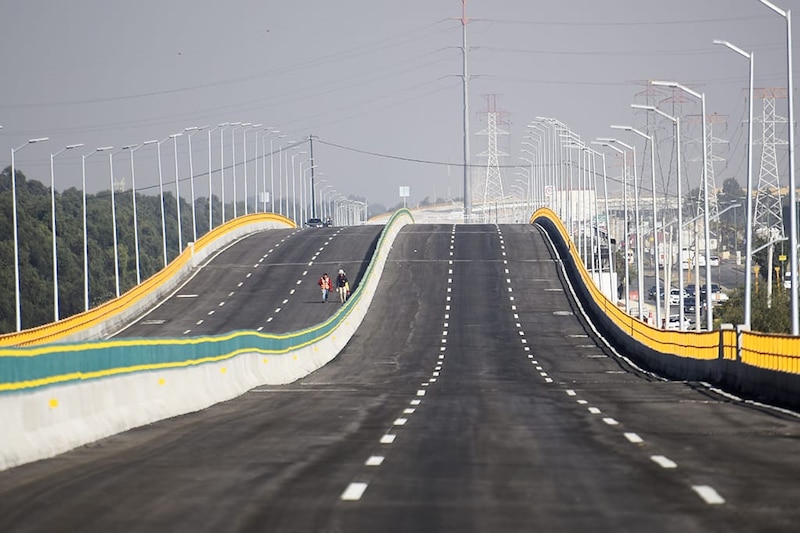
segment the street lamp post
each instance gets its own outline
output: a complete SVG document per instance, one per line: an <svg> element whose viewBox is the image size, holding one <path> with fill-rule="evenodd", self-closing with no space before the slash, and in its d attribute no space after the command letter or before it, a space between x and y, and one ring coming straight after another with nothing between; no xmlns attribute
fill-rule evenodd
<svg viewBox="0 0 800 533"><path fill-rule="evenodd" d="M759 0L765 5L781 16L786 20L787 60L788 123L789 127L788 141L790 225L790 264L791 274L790 291L792 336L800 336L800 319L798 305L798 249L797 204L796 192L797 186L795 172L795 139L793 78L791 10L785 10L781 9L767 0Z"/></svg>
<svg viewBox="0 0 800 533"><path fill-rule="evenodd" d="M619 144L632 153L634 201L634 216L636 243L635 248L638 274L637 287L639 302L639 319L643 320L643 313L642 300L645 296L644 291L643 266L643 241L641 229L639 202L639 186L636 171L636 152L635 147L627 144L617 139L609 138L601 138L600 141ZM626 229L626 241L627 239L627 227Z"/></svg>
<svg viewBox="0 0 800 533"><path fill-rule="evenodd" d="M28 145L49 140L48 136L43 138L30 139L25 143L16 148L11 148L11 169L13 226L15 266L15 291L16 313L16 330L21 332L21 309L20 286L19 257L18 217L17 210L16 178L15 157L15 153Z"/></svg>
<svg viewBox="0 0 800 533"><path fill-rule="evenodd" d="M295 157L302 154L306 154L305 150L293 153L291 156L292 184L292 217L296 224L298 223L297 214L297 201L296 194L295 171Z"/></svg>
<svg viewBox="0 0 800 533"><path fill-rule="evenodd" d="M141 281L140 252L138 230L138 221L135 176L134 152L144 145L135 144L123 146L122 150L128 150L130 154L131 184L132 190L133 225L134 233L136 272L136 284L139 285Z"/></svg>
<svg viewBox="0 0 800 533"><path fill-rule="evenodd" d="M748 331L751 327L752 278L752 238L753 220L752 199L753 177L753 123L754 63L754 52L747 52L727 41L719 40L714 40L713 43L725 46L748 60L749 66L748 119L747 168L746 226L745 277L745 285L743 326ZM790 131L794 129L790 122ZM794 205L791 210L794 212Z"/></svg>
<svg viewBox="0 0 800 533"><path fill-rule="evenodd" d="M165 221L165 211L164 200L163 179L162 162L161 151L161 144L167 140L155 142L157 149L157 158L159 183L161 220L162 237L163 267L166 268L167 264L166 226Z"/></svg>
<svg viewBox="0 0 800 533"><path fill-rule="evenodd" d="M233 218L237 218L237 198L236 175L236 167L235 130L244 125L239 121L230 123L231 133L231 139L232 161L231 168L232 166L232 178L233 210Z"/></svg>
<svg viewBox="0 0 800 533"><path fill-rule="evenodd" d="M84 248L83 252L84 274L84 311L89 311L89 276L88 253L87 207L86 188L86 160L97 153L113 149L112 146L98 147L93 151L82 155L82 198L83 220L83 242Z"/></svg>
<svg viewBox="0 0 800 533"><path fill-rule="evenodd" d="M712 291L710 259L710 235L709 202L708 177L708 149L706 103L705 94L697 92L676 82L670 81L650 81L651 85L656 86L660 86L680 89L690 95L700 100L701 104L702 133L703 137L702 141L703 149L702 159L703 165L702 179L703 181L704 230L706 275L706 306L707 328L710 332L713 328L713 306L711 301ZM699 279L695 290L700 291ZM697 254L697 250L695 250L695 257Z"/></svg>
<svg viewBox="0 0 800 533"><path fill-rule="evenodd" d="M201 127L189 127L184 129L188 142L189 159L188 157L190 179L191 201L193 235L193 242L197 242L197 230L196 203L193 163L192 136L198 132L209 128L209 126L203 126ZM209 167L209 178L210 176L210 165Z"/></svg>
<svg viewBox="0 0 800 533"><path fill-rule="evenodd" d="M69 145L55 153L50 155L51 200L51 219L52 241L53 275L54 313L54 321L57 322L60 318L58 286L58 265L57 260L56 215L54 172L54 159L59 155L67 151L84 146L84 143Z"/></svg>
<svg viewBox="0 0 800 533"><path fill-rule="evenodd" d="M179 172L177 145L177 138L183 135L183 133L178 133L168 136L173 139L174 153L175 176L176 194L177 225L178 237L178 249L177 254L179 255L183 252L182 237L182 225L180 203Z"/></svg>
<svg viewBox="0 0 800 533"><path fill-rule="evenodd" d="M247 159L247 149L246 134L249 129L260 127L263 124L256 124L246 123L242 125L243 133L243 167L244 195L244 203L245 215L249 214L248 203L248 194L247 171L248 160ZM256 181L257 179L257 164L256 166ZM255 190L257 191L257 180Z"/></svg>
<svg viewBox="0 0 800 533"><path fill-rule="evenodd" d="M625 245L624 272L625 281L624 279L625 303L626 313L630 313L630 268L627 256L629 249L629 245L630 241L628 233L629 229L629 216L627 190L627 152L615 146L608 141L600 140L591 143L612 149L621 155L623 159L623 171L622 175L623 187L623 210L624 226L623 237Z"/></svg>
<svg viewBox="0 0 800 533"><path fill-rule="evenodd" d="M118 236L116 214L116 201L113 166L113 152L109 150L109 175L111 190L112 222L113 243L114 253L115 275L115 295L118 299L120 295L119 255L118 244Z"/></svg>
<svg viewBox="0 0 800 533"><path fill-rule="evenodd" d="M645 110L654 112L672 121L675 129L676 149L676 159L677 163L676 167L677 181L677 214L678 234L677 238L678 244L678 272L680 301L679 306L679 327L682 332L684 329L684 324L685 314L683 302L684 288L684 277L682 265L683 242L682 195L681 168L681 148L680 125L680 117L670 115L655 107L647 105L631 104L631 108Z"/></svg>
<svg viewBox="0 0 800 533"><path fill-rule="evenodd" d="M646 134L635 128L628 126L618 126L612 125L611 129L619 129L637 134L645 139L650 143L651 167L652 204L653 214L654 250L653 252L654 262L655 282L656 294L656 327L662 327L661 312L660 279L659 275L660 265L658 236L657 217L656 183L655 174L655 158L654 156L655 148L653 136ZM668 303L669 297L668 292L665 287L665 298Z"/></svg>

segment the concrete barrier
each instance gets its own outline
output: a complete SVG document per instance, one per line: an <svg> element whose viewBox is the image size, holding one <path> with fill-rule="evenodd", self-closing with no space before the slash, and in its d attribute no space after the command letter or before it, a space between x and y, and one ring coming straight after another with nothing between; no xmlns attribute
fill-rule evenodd
<svg viewBox="0 0 800 533"><path fill-rule="evenodd" d="M364 319L378 286L391 247L399 231L414 220L406 209L395 214L385 228L361 283L348 301L326 322L304 330L281 335L239 331L219 336L186 339L128 340L57 344L38 347L0 349L0 470L52 456L111 435L163 419L203 409L219 402L231 399L258 385L290 383L324 366L342 350Z"/></svg>

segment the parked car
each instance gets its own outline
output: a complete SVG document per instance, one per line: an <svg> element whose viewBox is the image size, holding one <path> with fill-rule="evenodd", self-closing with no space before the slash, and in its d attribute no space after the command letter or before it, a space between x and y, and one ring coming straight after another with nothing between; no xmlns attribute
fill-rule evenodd
<svg viewBox="0 0 800 533"><path fill-rule="evenodd" d="M720 258L717 256L711 256L710 259L710 264L712 267L715 266L719 266L720 264Z"/></svg>
<svg viewBox="0 0 800 533"><path fill-rule="evenodd" d="M696 310L695 303L695 296L691 296L683 299L683 304L684 310L684 314L695 314ZM700 305L700 309L701 313L705 311L706 307L706 303L705 298L703 294L701 294Z"/></svg>
<svg viewBox="0 0 800 533"><path fill-rule="evenodd" d="M683 322L683 328L681 328L680 315L678 314L671 314L666 323L666 329L673 330L688 330L691 326L691 322L685 315Z"/></svg>
<svg viewBox="0 0 800 533"><path fill-rule="evenodd" d="M670 291L670 305L679 305L682 299L681 296L680 289L676 288L672 288ZM683 293L683 299L689 296L685 289Z"/></svg>

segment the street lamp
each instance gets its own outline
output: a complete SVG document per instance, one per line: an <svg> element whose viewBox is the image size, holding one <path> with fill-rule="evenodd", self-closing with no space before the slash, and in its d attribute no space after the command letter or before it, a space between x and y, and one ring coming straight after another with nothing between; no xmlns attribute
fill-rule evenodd
<svg viewBox="0 0 800 533"><path fill-rule="evenodd" d="M52 241L53 270L54 320L56 323L60 318L58 288L58 274L57 251L56 226L56 210L55 195L54 172L54 159L59 155L67 151L84 146L84 144L80 143L66 146L62 149L55 153L51 153L50 158L51 194L51 219Z"/></svg>
<svg viewBox="0 0 800 533"><path fill-rule="evenodd" d="M661 310L660 281L659 272L660 268L659 249L658 237L657 216L656 186L655 171L655 158L654 154L655 150L654 140L652 136L646 134L635 128L628 126L611 125L611 129L618 129L634 133L646 139L650 143L651 167L652 203L653 215L654 251L654 264L656 296L656 323L657 327L661 327ZM665 288L666 301L669 301L668 295Z"/></svg>
<svg viewBox="0 0 800 533"><path fill-rule="evenodd" d="M682 265L683 249L682 193L681 170L681 148L680 125L680 117L670 115L653 106L647 105L631 104L631 108L645 110L654 112L673 122L674 126L676 139L677 197L678 250L679 296L680 300L679 307L679 328L683 332L685 313L683 304L684 284L684 277ZM698 311L700 306L695 306ZM665 301L669 302L668 296Z"/></svg>
<svg viewBox="0 0 800 533"><path fill-rule="evenodd" d="M257 124L245 123L243 126L243 154L244 176L244 199L245 215L249 214L248 207L248 194L247 171L247 166L248 162L247 157L247 149L246 134L249 129L256 129L262 126L262 123ZM257 212L257 193L258 189L257 178L257 158L255 167L256 171L255 176L255 185L254 189L256 197L254 212Z"/></svg>
<svg viewBox="0 0 800 533"><path fill-rule="evenodd" d="M201 127L190 127L183 129L188 141L189 159L190 188L191 192L192 225L193 227L193 242L197 242L197 230L196 205L196 200L194 180L192 144L191 137L200 131L210 128L207 126L203 126ZM210 176L210 166L209 168L209 178Z"/></svg>
<svg viewBox="0 0 800 533"><path fill-rule="evenodd" d="M292 217L296 224L298 222L297 215L297 200L296 195L295 172L295 157L302 154L308 153L304 151L294 152L291 156L292 168Z"/></svg>
<svg viewBox="0 0 800 533"><path fill-rule="evenodd" d="M232 191L233 195L233 218L237 218L237 200L236 177L236 168L235 133L236 129L244 125L239 121L230 123L231 133L232 167L232 181L233 187Z"/></svg>
<svg viewBox="0 0 800 533"><path fill-rule="evenodd" d="M183 135L183 133L175 133L168 136L173 140L174 152L175 175L176 195L177 224L178 236L178 249L177 254L180 255L183 250L182 239L182 227L180 203L179 172L177 146L177 138Z"/></svg>
<svg viewBox="0 0 800 533"><path fill-rule="evenodd" d="M113 152L109 150L109 174L111 190L112 222L113 245L114 251L115 277L115 295L118 299L120 295L119 257L117 224L116 215L116 203L113 164Z"/></svg>
<svg viewBox="0 0 800 533"><path fill-rule="evenodd" d="M49 137L30 139L25 143L16 148L11 148L11 169L13 216L14 256L15 254L15 290L16 312L16 330L21 332L21 310L20 287L19 254L18 221L17 206L16 183L15 153L28 145L49 140Z"/></svg>
<svg viewBox="0 0 800 533"><path fill-rule="evenodd" d="M157 156L159 184L159 188L161 200L160 203L162 234L163 267L166 268L167 264L166 230L163 182L162 160L161 153L161 144L167 141L167 139L160 141L155 141L157 149Z"/></svg>
<svg viewBox="0 0 800 533"><path fill-rule="evenodd" d="M624 279L625 301L626 314L630 312L630 268L627 256L629 249L629 217L627 187L627 152L606 141L599 140L591 142L592 144L602 146L613 150L622 155L623 161L623 172L622 176L623 186L623 208L624 228L623 235L625 246L624 271L625 281ZM640 320L641 318L641 305L639 305L640 311Z"/></svg>
<svg viewBox="0 0 800 533"><path fill-rule="evenodd" d="M753 221L752 198L753 176L753 118L754 52L747 52L727 41L719 40L714 40L713 43L725 46L748 60L749 66L748 120L747 163L747 171L746 224L745 279L744 310L743 325L748 331L751 327L752 271L752 237ZM792 214L796 209L792 203ZM791 124L790 131L794 129Z"/></svg>
<svg viewBox="0 0 800 533"><path fill-rule="evenodd" d="M789 176L790 230L790 262L791 276L790 289L792 336L800 336L800 318L798 314L798 258L797 207L796 190L797 186L795 172L795 139L794 106L792 56L792 37L791 10L783 10L766 0L759 0L763 4L786 19L787 61L788 122L789 126L788 142Z"/></svg>
<svg viewBox="0 0 800 533"><path fill-rule="evenodd" d="M220 147L220 174L221 194L220 198L221 202L221 224L225 224L225 192L224 169L224 139L223 135L225 128L230 126L230 123L226 122L218 125L217 127L220 131L219 135ZM211 198L209 198L210 206L211 204ZM211 211L210 207L208 211Z"/></svg>
<svg viewBox="0 0 800 533"><path fill-rule="evenodd" d="M637 288L639 301L639 319L643 321L643 308L641 304L644 297L643 260L643 248L639 204L639 189L636 171L636 152L635 147L613 138L599 138L600 141L619 144L632 153L634 201L634 216L636 243L635 247L638 276ZM626 254L627 252L627 228L626 226Z"/></svg>
<svg viewBox="0 0 800 533"><path fill-rule="evenodd" d="M141 281L140 255L138 229L138 219L136 194L135 175L134 152L144 145L133 144L135 145L127 145L122 147L123 150L128 150L130 154L130 162L132 189L133 222L134 226L135 262L136 260L136 284L139 285Z"/></svg>
<svg viewBox="0 0 800 533"><path fill-rule="evenodd" d="M88 254L88 241L87 218L86 183L86 167L85 169L86 160L97 153L104 151L113 150L112 146L98 147L93 151L86 154L82 155L82 197L83 219L84 269L84 300L85 302L84 311L89 311L89 277Z"/></svg>
<svg viewBox="0 0 800 533"><path fill-rule="evenodd" d="M706 278L706 296L707 328L710 332L713 328L713 308L711 300L711 292L712 288L711 279L710 254L710 231L709 208L708 169L708 149L706 103L705 94L697 92L674 81L650 81L651 85L680 89L701 101L702 127L703 141L702 139L703 151L702 157L703 165L703 170L702 174L703 184L704 227ZM701 289L698 282L696 290Z"/></svg>

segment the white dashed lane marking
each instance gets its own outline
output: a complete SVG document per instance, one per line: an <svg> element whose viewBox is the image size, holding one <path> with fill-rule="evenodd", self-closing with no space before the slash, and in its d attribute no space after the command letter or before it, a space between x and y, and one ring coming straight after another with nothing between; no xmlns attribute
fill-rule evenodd
<svg viewBox="0 0 800 533"><path fill-rule="evenodd" d="M367 488L367 483L359 482L350 483L341 496L341 500L346 501L356 501L360 500L363 494Z"/></svg>
<svg viewBox="0 0 800 533"><path fill-rule="evenodd" d="M653 461L663 468L668 469L674 469L678 467L677 463L662 455L655 455L650 457L652 461Z"/></svg>
<svg viewBox="0 0 800 533"><path fill-rule="evenodd" d="M380 466L383 462L385 457L381 456L371 456L366 460L365 465L368 466Z"/></svg>
<svg viewBox="0 0 800 533"><path fill-rule="evenodd" d="M691 487L707 504L712 505L718 505L726 503L723 497L712 487L705 485L696 485Z"/></svg>

